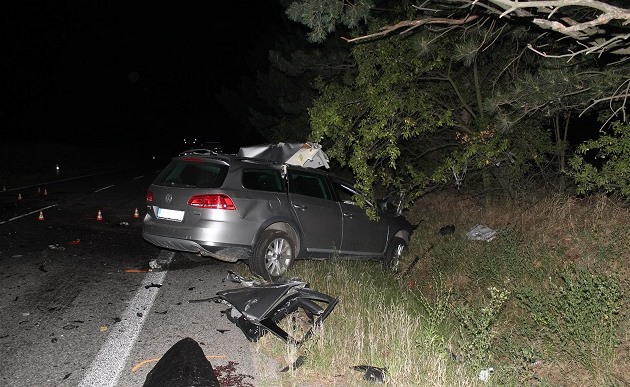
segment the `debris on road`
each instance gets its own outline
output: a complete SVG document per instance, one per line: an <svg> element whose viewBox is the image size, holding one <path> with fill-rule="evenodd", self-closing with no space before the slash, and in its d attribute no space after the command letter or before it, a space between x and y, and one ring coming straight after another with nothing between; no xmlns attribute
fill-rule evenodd
<svg viewBox="0 0 630 387"><path fill-rule="evenodd" d="M157 261L157 259L154 259L149 262L149 266L152 271L157 271L162 269L162 267Z"/></svg>
<svg viewBox="0 0 630 387"><path fill-rule="evenodd" d="M386 368L383 368L366 365L360 365L352 367L356 371L364 372L363 379L367 381L378 383L383 383L384 381L387 370Z"/></svg>
<svg viewBox="0 0 630 387"><path fill-rule="evenodd" d="M455 226L451 224L441 227L439 230L439 234L445 236L454 234L455 230Z"/></svg>
<svg viewBox="0 0 630 387"><path fill-rule="evenodd" d="M258 281L256 281L252 279L248 279L238 274L231 270L228 270L228 273L224 282L227 280L228 281L241 284L246 287L250 287L256 285L261 285L262 283Z"/></svg>
<svg viewBox="0 0 630 387"><path fill-rule="evenodd" d="M255 342L269 331L287 343L299 345L312 336L314 329L320 326L332 311L339 301L337 298L309 289L307 283L297 279L292 279L286 282L265 284L254 284L250 287L220 291L216 296L209 300L226 304L230 307L225 313L228 320L237 325L250 341ZM301 309L309 319L310 328L300 340L292 337L285 331L278 326L279 321ZM327 304L324 309L323 304Z"/></svg>
<svg viewBox="0 0 630 387"><path fill-rule="evenodd" d="M284 372L293 371L300 367L300 366L304 364L306 358L303 354L297 357L297 358L293 363L280 370L280 372Z"/></svg>
<svg viewBox="0 0 630 387"><path fill-rule="evenodd" d="M146 273L150 270L144 269L125 269L125 272L128 273Z"/></svg>
<svg viewBox="0 0 630 387"><path fill-rule="evenodd" d="M480 371L479 376L479 380L486 382L488 381L491 375L494 371L494 370L491 366L490 368L484 369Z"/></svg>
<svg viewBox="0 0 630 387"><path fill-rule="evenodd" d="M497 232L489 227L482 225L478 224L465 234L469 240L476 240L489 242L496 238Z"/></svg>

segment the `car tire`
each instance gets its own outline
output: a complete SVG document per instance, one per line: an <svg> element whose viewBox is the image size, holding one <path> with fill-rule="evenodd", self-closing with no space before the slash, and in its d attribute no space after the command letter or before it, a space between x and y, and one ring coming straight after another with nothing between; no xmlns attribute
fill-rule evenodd
<svg viewBox="0 0 630 387"><path fill-rule="evenodd" d="M407 248L407 244L404 239L398 237L394 237L390 242L388 246L385 254L383 258L383 264L386 270L394 273L398 273L401 268L400 266L403 254Z"/></svg>
<svg viewBox="0 0 630 387"><path fill-rule="evenodd" d="M259 275L267 280L275 281L282 277L292 265L295 259L295 242L287 232L279 230L266 230L261 235L255 247L253 256L250 261L250 270L255 274Z"/></svg>

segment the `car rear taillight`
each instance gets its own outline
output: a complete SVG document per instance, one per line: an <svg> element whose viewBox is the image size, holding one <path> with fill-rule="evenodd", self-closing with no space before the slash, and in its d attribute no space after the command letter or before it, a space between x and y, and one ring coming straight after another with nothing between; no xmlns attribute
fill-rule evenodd
<svg viewBox="0 0 630 387"><path fill-rule="evenodd" d="M148 191L147 190L146 197L146 201L148 202L152 202L153 200L153 196L152 192Z"/></svg>
<svg viewBox="0 0 630 387"><path fill-rule="evenodd" d="M208 194L204 195L196 195L191 197L188 201L188 205L201 208L215 209L234 210L236 209L235 205L230 197L224 194Z"/></svg>

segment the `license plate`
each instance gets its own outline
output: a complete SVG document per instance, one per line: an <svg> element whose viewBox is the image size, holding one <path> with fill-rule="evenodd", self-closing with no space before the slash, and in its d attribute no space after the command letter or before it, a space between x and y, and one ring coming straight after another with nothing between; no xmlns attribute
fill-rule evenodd
<svg viewBox="0 0 630 387"><path fill-rule="evenodd" d="M161 208L157 208L157 218L162 219L171 220L181 222L183 219L184 215L184 211L173 210Z"/></svg>

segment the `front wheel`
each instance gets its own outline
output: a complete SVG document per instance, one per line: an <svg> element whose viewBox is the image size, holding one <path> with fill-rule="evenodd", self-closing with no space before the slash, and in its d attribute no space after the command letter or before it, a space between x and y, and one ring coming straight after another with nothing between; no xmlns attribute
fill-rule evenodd
<svg viewBox="0 0 630 387"><path fill-rule="evenodd" d="M275 281L284 275L294 262L295 256L295 243L291 237L286 232L279 230L268 230L264 231L255 247L253 256L250 261L250 270L254 273L259 275L267 280Z"/></svg>
<svg viewBox="0 0 630 387"><path fill-rule="evenodd" d="M403 238L395 237L389 244L387 249L383 258L383 264L386 270L388 270L394 273L398 273L401 269L400 266L403 255L407 247L407 244Z"/></svg>

